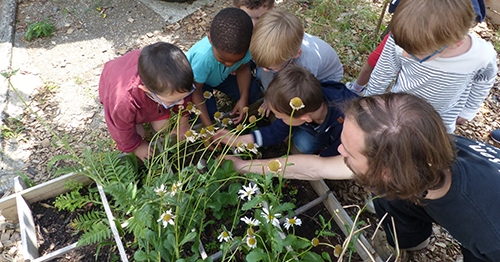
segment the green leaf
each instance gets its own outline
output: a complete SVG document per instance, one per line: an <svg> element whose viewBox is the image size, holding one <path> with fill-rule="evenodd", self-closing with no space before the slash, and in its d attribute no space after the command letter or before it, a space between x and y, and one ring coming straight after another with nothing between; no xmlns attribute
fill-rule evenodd
<svg viewBox="0 0 500 262"><path fill-rule="evenodd" d="M318 254L313 252L308 252L303 256L302 261L316 261L314 262L324 261L322 257Z"/></svg>
<svg viewBox="0 0 500 262"><path fill-rule="evenodd" d="M134 260L137 261L145 261L147 260L149 256L143 251L141 250L139 250L134 253Z"/></svg>
<svg viewBox="0 0 500 262"><path fill-rule="evenodd" d="M189 234L185 236L183 240L181 241L179 245L182 246L186 243L193 240L197 235L196 232L190 232Z"/></svg>
<svg viewBox="0 0 500 262"><path fill-rule="evenodd" d="M324 259L330 262L332 262L330 255L326 252L322 252L321 254Z"/></svg>
<svg viewBox="0 0 500 262"><path fill-rule="evenodd" d="M260 249L253 249L246 257L246 261L251 262L255 262L264 260L266 258L266 254Z"/></svg>

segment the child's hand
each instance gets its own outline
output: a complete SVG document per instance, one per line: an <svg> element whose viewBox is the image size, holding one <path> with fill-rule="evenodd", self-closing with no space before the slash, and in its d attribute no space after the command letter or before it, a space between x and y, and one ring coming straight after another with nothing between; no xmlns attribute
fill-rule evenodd
<svg viewBox="0 0 500 262"><path fill-rule="evenodd" d="M153 150L146 141L143 140L140 146L133 151L136 156L143 161L144 161L152 156L153 156L154 152Z"/></svg>
<svg viewBox="0 0 500 262"><path fill-rule="evenodd" d="M459 116L458 118L457 116L456 123L456 124L461 125L465 124L467 121L468 120Z"/></svg>
<svg viewBox="0 0 500 262"><path fill-rule="evenodd" d="M271 111L267 103L267 101L263 101L263 102L260 107L260 108L264 109L262 111L265 116L268 117L269 117L269 115ZM261 115L262 117L262 114L258 114Z"/></svg>
<svg viewBox="0 0 500 262"><path fill-rule="evenodd" d="M238 124L239 123L244 119L245 115L243 108L247 106L246 100L245 102L243 99L239 99L241 100L238 100L230 114L233 115L238 115L238 117L232 119L234 124Z"/></svg>

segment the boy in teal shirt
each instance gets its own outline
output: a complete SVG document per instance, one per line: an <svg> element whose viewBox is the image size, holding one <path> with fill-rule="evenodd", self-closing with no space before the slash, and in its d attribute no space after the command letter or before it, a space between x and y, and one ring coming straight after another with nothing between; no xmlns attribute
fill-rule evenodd
<svg viewBox="0 0 500 262"><path fill-rule="evenodd" d="M256 101L261 94L258 84L252 79L250 65L251 56L249 51L250 40L252 35L253 27L251 18L242 10L235 8L227 8L220 11L214 18L211 24L209 34L190 48L186 55L192 67L197 89L193 94L192 100L199 108L202 113L200 118L204 126L211 125L211 119L213 119L213 115L217 110L216 102L214 97L203 97L205 91L213 92L214 89L221 91L236 101L236 105L231 112L232 115L239 115L233 119L234 123L238 123L244 118L243 108Z"/></svg>

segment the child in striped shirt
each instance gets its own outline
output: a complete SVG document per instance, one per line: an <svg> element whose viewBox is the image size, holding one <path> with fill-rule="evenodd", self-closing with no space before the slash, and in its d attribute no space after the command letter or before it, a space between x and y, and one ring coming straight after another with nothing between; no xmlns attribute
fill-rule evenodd
<svg viewBox="0 0 500 262"><path fill-rule="evenodd" d="M456 124L461 124L473 118L493 85L498 69L496 62L497 55L492 45L468 32L475 18L474 10L470 0L444 0L440 1L402 0L395 12L392 20L391 35L387 40L386 44L370 78L365 96L384 93L389 88L389 92L402 92L414 94L423 98L430 102L442 117L449 133L453 133ZM390 85L395 78L394 85Z"/></svg>

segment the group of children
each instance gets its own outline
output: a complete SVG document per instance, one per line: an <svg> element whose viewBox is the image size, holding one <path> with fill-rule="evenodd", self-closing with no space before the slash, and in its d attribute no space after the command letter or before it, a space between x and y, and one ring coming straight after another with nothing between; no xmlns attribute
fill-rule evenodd
<svg viewBox="0 0 500 262"><path fill-rule="evenodd" d="M243 121L245 107L257 101L265 93L262 106L267 116L271 111L277 119L269 126L239 137L236 141L254 142L260 146L268 146L283 141L288 135L289 125L293 126L293 142L299 152L324 156L337 155L343 119L339 104L360 94L365 96L383 93L387 91L412 93L424 98L433 105L443 118L450 134L455 130L455 124L472 119L493 85L498 68L496 64L496 53L490 43L468 33L476 17L475 6L479 0L462 0L422 1L401 0L394 13L390 33L378 48L380 58L376 58L366 90L360 90L358 85L350 85L350 90L340 82L343 77L343 66L335 50L325 41L304 32L303 22L290 12L273 10L274 0L234 0L234 8L224 8L213 18L208 35L193 45L185 55L174 44L156 43L106 63L99 86L100 99L104 107L106 122L119 150L133 152L142 160L152 156L152 150L144 139L143 123L150 122L156 132L163 127L172 112L178 112L180 106L192 101L202 113L198 116L205 127L212 124L214 114L217 110L215 97L203 95L217 89L237 101L231 113L234 124ZM290 98L299 97L304 101L305 108L295 111L291 120ZM185 113L181 117L181 124L176 130L180 138L187 129L189 115ZM219 131L223 135L228 131ZM253 67L256 73L252 76Z"/></svg>

